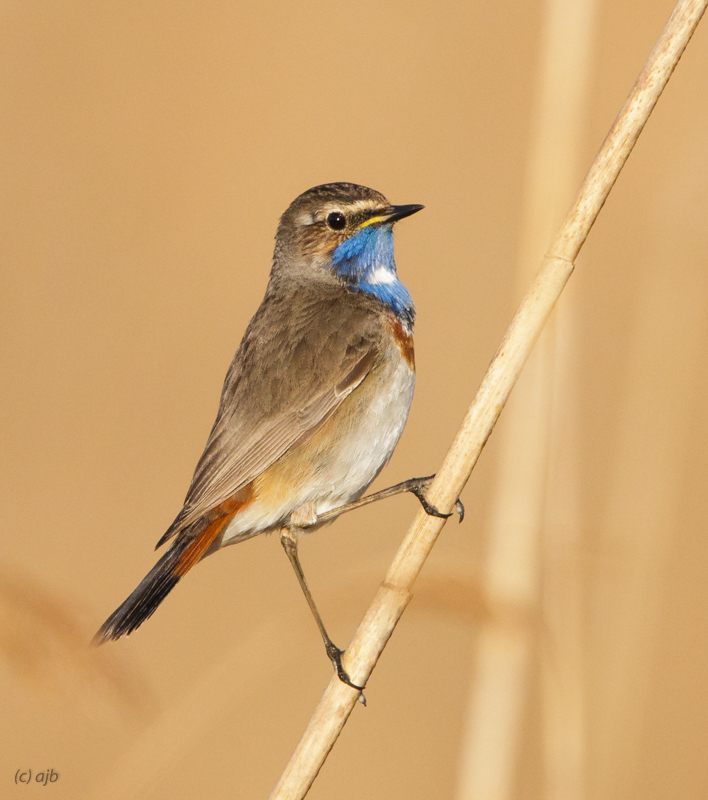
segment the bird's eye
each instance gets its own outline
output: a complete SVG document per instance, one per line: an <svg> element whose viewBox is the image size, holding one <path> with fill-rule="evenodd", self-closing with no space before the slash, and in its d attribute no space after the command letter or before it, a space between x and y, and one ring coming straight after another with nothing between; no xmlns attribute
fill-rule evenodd
<svg viewBox="0 0 708 800"><path fill-rule="evenodd" d="M343 214L339 212L331 212L327 217L327 224L331 229L339 231L343 229L346 225L346 220Z"/></svg>

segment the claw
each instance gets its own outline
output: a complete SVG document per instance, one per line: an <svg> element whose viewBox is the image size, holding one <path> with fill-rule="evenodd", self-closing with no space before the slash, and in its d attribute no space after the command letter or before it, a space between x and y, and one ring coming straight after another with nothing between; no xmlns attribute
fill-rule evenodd
<svg viewBox="0 0 708 800"><path fill-rule="evenodd" d="M455 509L459 516L459 524L464 520L465 513L465 509L463 503L458 499L455 504Z"/></svg>

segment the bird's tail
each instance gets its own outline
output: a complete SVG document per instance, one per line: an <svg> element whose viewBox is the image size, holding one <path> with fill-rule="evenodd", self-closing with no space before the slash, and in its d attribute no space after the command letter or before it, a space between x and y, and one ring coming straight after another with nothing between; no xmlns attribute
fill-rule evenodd
<svg viewBox="0 0 708 800"><path fill-rule="evenodd" d="M131 633L153 614L159 605L187 571L203 557L225 525L229 518L222 517L213 521L196 534L190 531L184 531L164 554L132 593L107 619L93 638L92 643L98 645Z"/></svg>

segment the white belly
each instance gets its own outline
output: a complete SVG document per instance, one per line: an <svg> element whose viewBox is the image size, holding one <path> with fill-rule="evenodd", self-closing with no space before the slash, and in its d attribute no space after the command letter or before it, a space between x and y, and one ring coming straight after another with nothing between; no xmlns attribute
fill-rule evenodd
<svg viewBox="0 0 708 800"><path fill-rule="evenodd" d="M221 546L236 542L282 525L292 512L312 503L318 515L352 501L362 494L389 460L405 426L413 397L415 374L402 357L389 366L381 381L363 393L360 411L352 415L350 422L324 450L311 456L318 461L294 492L276 505L263 502L257 498L235 516L223 535Z"/></svg>
<svg viewBox="0 0 708 800"><path fill-rule="evenodd" d="M341 439L315 496L311 498L315 503L318 515L359 498L389 460L403 431L409 412L413 395L415 376L402 358L394 373L388 392L381 392L371 400L361 426L352 429Z"/></svg>

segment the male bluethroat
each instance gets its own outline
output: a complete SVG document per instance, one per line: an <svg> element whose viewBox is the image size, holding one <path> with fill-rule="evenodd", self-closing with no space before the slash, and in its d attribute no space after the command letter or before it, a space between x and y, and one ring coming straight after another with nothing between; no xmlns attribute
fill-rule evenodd
<svg viewBox="0 0 708 800"><path fill-rule="evenodd" d="M295 199L280 220L270 278L263 301L250 322L226 376L217 417L180 512L157 546L173 540L167 551L124 603L106 620L94 639L97 644L130 633L149 617L180 579L206 555L261 533L278 531L341 681L354 686L342 666L342 653L328 636L306 582L298 556L297 544L300 533L312 531L348 510L403 491L414 492L428 513L440 515L424 498L430 478L412 479L362 499L363 493L389 460L407 421L415 382L413 339L414 305L409 293L398 277L394 260L393 223L422 209L420 205L393 206L380 192L352 183L332 183L312 188Z"/></svg>

